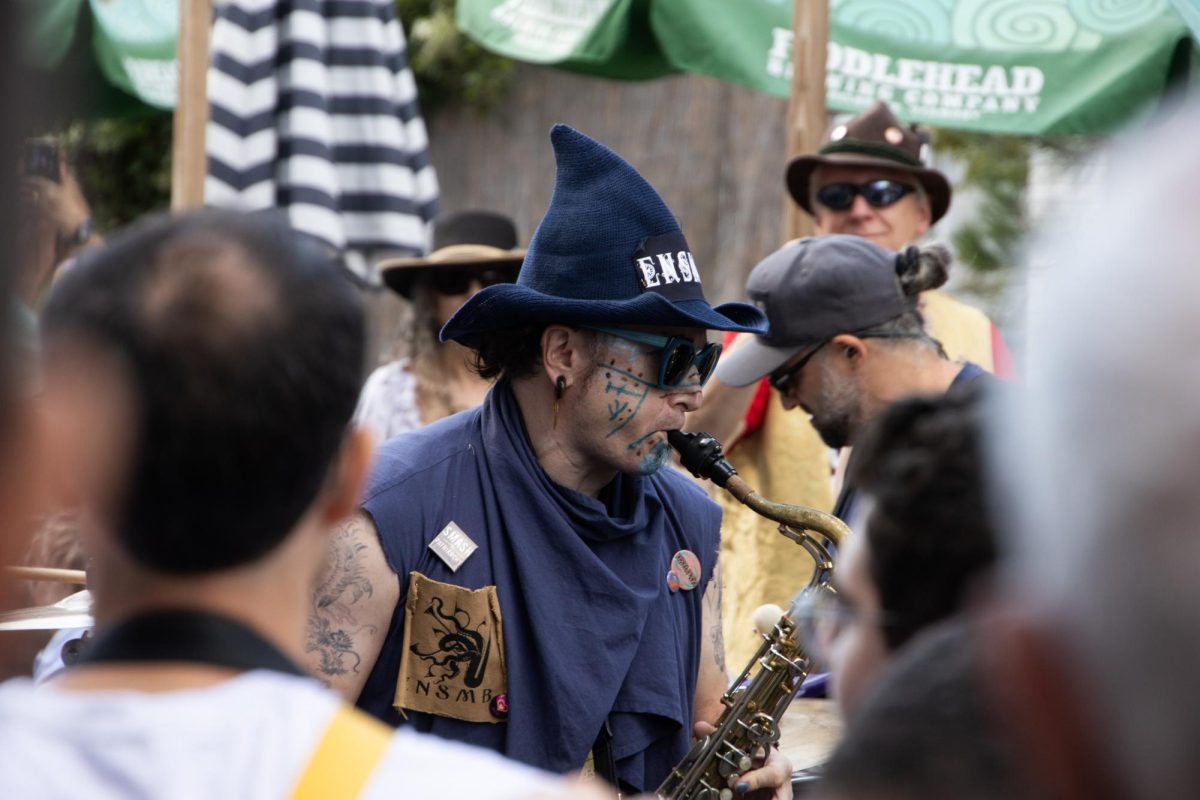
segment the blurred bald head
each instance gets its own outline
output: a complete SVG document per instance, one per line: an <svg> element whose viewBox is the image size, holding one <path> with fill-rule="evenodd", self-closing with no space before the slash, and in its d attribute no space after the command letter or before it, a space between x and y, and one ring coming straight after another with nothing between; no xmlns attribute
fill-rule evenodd
<svg viewBox="0 0 1200 800"><path fill-rule="evenodd" d="M126 441L114 436L114 424L81 425L97 442L87 450L113 462L108 470L89 471L108 480L93 498L112 537L135 561L152 570L183 575L213 572L252 562L278 547L313 503L346 436L361 381L365 349L363 310L357 291L327 252L293 232L282 218L207 211L181 216L151 218L112 238L104 247L85 255L57 287L43 314L50 378L56 396L107 398L108 418L128 426ZM93 401L65 416L84 420ZM65 383L78 377L78 393Z"/></svg>
<svg viewBox="0 0 1200 800"><path fill-rule="evenodd" d="M1010 581L1057 639L1084 688L1105 754L1137 798L1200 795L1200 766L1193 754L1200 727L1200 708L1192 700L1200 667L1200 419L1200 264L1200 151L1193 144L1200 125L1200 107L1193 106L1117 151L1106 185L1036 247L1031 282L1027 390L1002 418L997 443L1004 444L1009 504L1016 513Z"/></svg>

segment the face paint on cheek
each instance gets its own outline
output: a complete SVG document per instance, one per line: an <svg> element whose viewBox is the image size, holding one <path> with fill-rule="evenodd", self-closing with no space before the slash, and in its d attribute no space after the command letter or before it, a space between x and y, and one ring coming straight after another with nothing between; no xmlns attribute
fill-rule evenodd
<svg viewBox="0 0 1200 800"><path fill-rule="evenodd" d="M632 451L640 458L639 465L639 473L645 475L653 474L665 463L669 456L670 448L665 438L658 438L658 432L654 431L636 440L628 445L628 449Z"/></svg>
<svg viewBox="0 0 1200 800"><path fill-rule="evenodd" d="M648 475L652 474L661 468L667 461L669 457L670 449L669 445L664 441L659 441L650 446L649 450L643 457L639 463L639 472L643 475Z"/></svg>
<svg viewBox="0 0 1200 800"><path fill-rule="evenodd" d="M648 377L646 370L647 366L643 362L646 355L634 344L620 340L615 340L608 350L606 362L601 362L597 365L605 370L615 373L628 384L634 384L635 390L643 386L647 389L655 387L656 374Z"/></svg>
<svg viewBox="0 0 1200 800"><path fill-rule="evenodd" d="M646 377L643 352L638 346L622 340L614 340L610 345L606 354L607 362L600 362L596 365L603 371L606 406L606 420L610 427L606 434L606 438L612 437L634 421L645 401L655 387ZM652 433L628 446L630 450L638 450L640 444ZM657 464L648 471L658 469Z"/></svg>
<svg viewBox="0 0 1200 800"><path fill-rule="evenodd" d="M618 367L614 359L611 363L598 365L604 372L605 385L604 390L607 402L607 421L612 426L606 434L606 438L612 436L633 421L649 393L649 387L634 376Z"/></svg>

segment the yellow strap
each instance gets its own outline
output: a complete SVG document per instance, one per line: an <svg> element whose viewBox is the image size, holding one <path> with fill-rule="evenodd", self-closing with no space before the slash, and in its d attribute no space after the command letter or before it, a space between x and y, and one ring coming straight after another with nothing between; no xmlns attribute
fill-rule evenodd
<svg viewBox="0 0 1200 800"><path fill-rule="evenodd" d="M359 796L391 740L392 732L386 725L349 706L343 704L335 714L308 763L292 795L293 800L349 800Z"/></svg>

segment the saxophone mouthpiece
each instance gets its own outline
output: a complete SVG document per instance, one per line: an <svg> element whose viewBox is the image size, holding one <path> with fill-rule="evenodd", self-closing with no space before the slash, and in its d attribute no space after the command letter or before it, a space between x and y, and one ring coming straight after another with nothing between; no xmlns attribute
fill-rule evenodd
<svg viewBox="0 0 1200 800"><path fill-rule="evenodd" d="M685 432L676 430L667 432L668 443L679 453L681 464L696 477L710 480L719 486L725 487L731 477L736 475L736 469L724 457L721 443L707 433L699 432Z"/></svg>

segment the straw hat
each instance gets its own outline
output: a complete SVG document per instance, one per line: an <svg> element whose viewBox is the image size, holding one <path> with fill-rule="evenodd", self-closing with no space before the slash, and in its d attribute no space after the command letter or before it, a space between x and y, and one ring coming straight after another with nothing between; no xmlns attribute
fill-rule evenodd
<svg viewBox="0 0 1200 800"><path fill-rule="evenodd" d="M433 251L427 256L384 259L378 265L385 283L390 288L405 297L411 297L413 285L418 277L436 268L463 267L513 269L514 276L525 256L525 250L517 247L518 236L514 222L506 216L488 211L464 211L437 217L432 226Z"/></svg>

